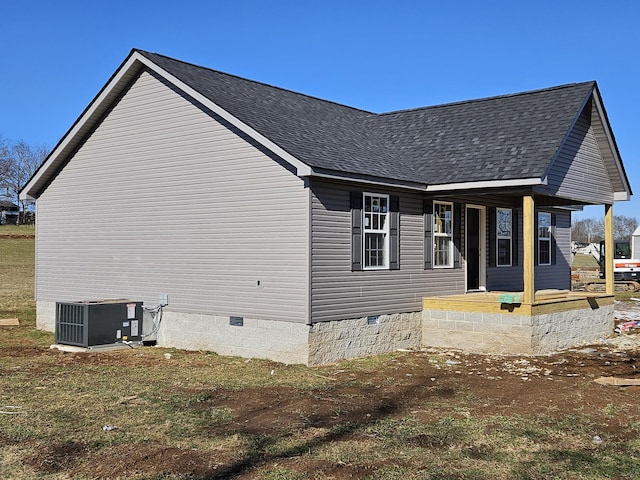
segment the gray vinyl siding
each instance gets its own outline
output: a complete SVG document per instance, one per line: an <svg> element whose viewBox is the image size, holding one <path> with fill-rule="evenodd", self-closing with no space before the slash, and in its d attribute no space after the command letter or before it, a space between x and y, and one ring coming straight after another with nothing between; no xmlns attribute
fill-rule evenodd
<svg viewBox="0 0 640 480"><path fill-rule="evenodd" d="M548 185L539 190L564 198L573 199L583 202L597 204L613 203L613 188L594 132L590 125L589 113L591 109L587 107L579 118L560 151L548 174Z"/></svg>
<svg viewBox="0 0 640 480"><path fill-rule="evenodd" d="M423 297L464 292L464 269L424 269L424 230L423 201L420 195L389 191L381 187L351 187L341 184L318 181L312 181L312 228L311 233L312 259L311 264L312 322L328 321L391 313L421 311ZM351 271L351 220L350 191L361 191L399 195L400 213L400 270L377 270Z"/></svg>
<svg viewBox="0 0 640 480"><path fill-rule="evenodd" d="M524 287L523 276L523 233L522 210L513 208L508 206L504 206L501 208L510 208L517 213L518 221L517 237L516 241L517 245L517 251L513 251L512 255L517 257L516 262L512 262L513 266L500 266L500 267L488 265L487 270L487 290L492 291L522 291ZM491 245L489 239L491 236L491 232L487 231L487 248L491 248L495 249L497 245ZM491 228L490 222L487 220L487 229Z"/></svg>
<svg viewBox="0 0 640 480"><path fill-rule="evenodd" d="M571 289L571 253L570 249L571 221L571 213L564 211L557 211L541 209L539 211L552 212L555 216L555 265L536 265L534 273L535 277L535 290L550 289Z"/></svg>
<svg viewBox="0 0 640 480"><path fill-rule="evenodd" d="M184 312L299 322L308 322L309 195L301 179L149 73L143 73L57 176L37 201L37 299L41 301L68 301L113 298L129 298L155 305L161 293L169 294L169 309Z"/></svg>
<svg viewBox="0 0 640 480"><path fill-rule="evenodd" d="M537 265L537 258L534 274L535 289L570 289L571 285L570 259L571 255L570 249L571 219L569 212L560 210L540 209L535 211L554 213L556 223L555 228L555 265ZM487 287L489 291L521 291L523 287L523 234L522 211L518 209L518 249L517 253L518 261L516 266L506 267L487 267L488 278ZM537 237L533 240L538 242Z"/></svg>

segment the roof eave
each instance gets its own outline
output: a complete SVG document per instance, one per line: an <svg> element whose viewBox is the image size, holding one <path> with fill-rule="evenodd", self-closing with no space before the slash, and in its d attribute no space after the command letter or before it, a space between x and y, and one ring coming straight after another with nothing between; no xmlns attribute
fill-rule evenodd
<svg viewBox="0 0 640 480"><path fill-rule="evenodd" d="M606 111L604 108L597 83L594 87L593 97L596 109L602 120L604 125L604 132L610 145L614 160L616 169L620 177L624 191L620 192L614 192L614 199L619 196L621 197L626 196L622 201L629 200L632 195L632 191L619 151Z"/></svg>
<svg viewBox="0 0 640 480"><path fill-rule="evenodd" d="M498 188L521 187L528 187L546 184L545 180L538 177L531 178L511 179L464 182L433 185L428 185L426 189L427 192L457 191L464 190L474 190L486 188Z"/></svg>
<svg viewBox="0 0 640 480"><path fill-rule="evenodd" d="M426 191L427 187L424 183L408 181L407 180L395 179L355 173L351 172L344 172L332 170L313 168L310 176L314 178L318 178L367 184L387 187L398 188L421 191Z"/></svg>
<svg viewBox="0 0 640 480"><path fill-rule="evenodd" d="M121 94L129 83L137 74L139 70L139 60L137 52L133 50L82 113L21 190L18 197L22 200L34 200L38 198L49 182L63 164L67 155L75 150L86 134L108 109L114 98Z"/></svg>

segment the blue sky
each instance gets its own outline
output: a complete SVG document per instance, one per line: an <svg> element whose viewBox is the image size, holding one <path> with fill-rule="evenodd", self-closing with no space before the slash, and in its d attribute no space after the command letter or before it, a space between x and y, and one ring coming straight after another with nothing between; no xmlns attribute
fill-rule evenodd
<svg viewBox="0 0 640 480"><path fill-rule="evenodd" d="M215 1L113 0L109 2L4 0L0 20L0 135L12 141L23 139L29 144L54 146L134 47L375 112L398 110L548 87L567 83L597 80L636 199L615 204L615 214L640 218L640 133L637 121L640 104L640 29L640 3L634 0L440 1L423 0L365 1L334 0L312 1ZM592 207L581 216L601 217L603 209Z"/></svg>

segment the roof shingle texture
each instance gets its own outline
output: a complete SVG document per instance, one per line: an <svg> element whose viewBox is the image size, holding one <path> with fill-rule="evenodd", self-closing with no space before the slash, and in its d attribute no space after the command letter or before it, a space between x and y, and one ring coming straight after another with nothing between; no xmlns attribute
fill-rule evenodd
<svg viewBox="0 0 640 480"><path fill-rule="evenodd" d="M152 53L139 51L144 56L312 168L435 185L451 183L530 178L543 178L556 153L595 86L595 82L572 84L536 91L404 111L376 114L190 64Z"/></svg>

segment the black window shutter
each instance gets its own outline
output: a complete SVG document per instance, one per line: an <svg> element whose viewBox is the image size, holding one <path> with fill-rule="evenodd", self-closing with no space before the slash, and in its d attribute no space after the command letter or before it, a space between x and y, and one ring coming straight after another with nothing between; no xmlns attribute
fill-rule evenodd
<svg viewBox="0 0 640 480"><path fill-rule="evenodd" d="M533 230L534 242L534 265L538 265L539 263L539 249L538 226L538 212L534 210L534 226Z"/></svg>
<svg viewBox="0 0 640 480"><path fill-rule="evenodd" d="M433 223L433 202L430 200L423 200L424 224L424 242L423 246L424 250L424 269L433 269L433 262L432 258L433 252L433 241L432 237Z"/></svg>
<svg viewBox="0 0 640 480"><path fill-rule="evenodd" d="M518 231L519 226L518 221L518 213L516 209L512 209L512 246L511 244L512 251L512 265L517 267L519 258L518 241Z"/></svg>
<svg viewBox="0 0 640 480"><path fill-rule="evenodd" d="M389 218L390 222L389 227L389 266L390 270L400 270L400 260L399 223L400 219L399 210L399 196L390 196Z"/></svg>
<svg viewBox="0 0 640 480"><path fill-rule="evenodd" d="M489 207L489 212L489 266L494 268L497 264L497 211L496 207Z"/></svg>
<svg viewBox="0 0 640 480"><path fill-rule="evenodd" d="M462 212L461 204L457 203L454 203L453 210L453 231L454 253L454 268L461 269L462 247L462 233L461 210Z"/></svg>
<svg viewBox="0 0 640 480"><path fill-rule="evenodd" d="M551 264L555 266L557 258L556 251L557 246L556 241L556 214L551 214L551 240L550 244L551 254Z"/></svg>
<svg viewBox="0 0 640 480"><path fill-rule="evenodd" d="M362 206L362 192L351 192L351 271L359 271L363 269L362 258Z"/></svg>

